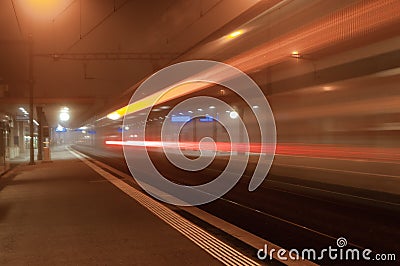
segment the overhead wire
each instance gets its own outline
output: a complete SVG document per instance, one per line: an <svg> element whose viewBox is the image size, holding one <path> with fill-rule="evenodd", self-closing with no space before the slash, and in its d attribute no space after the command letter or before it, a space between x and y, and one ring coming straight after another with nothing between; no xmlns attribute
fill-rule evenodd
<svg viewBox="0 0 400 266"><path fill-rule="evenodd" d="M114 4L113 10L109 13L102 19L97 23L90 29L85 33L84 34L80 33L80 38L78 39L69 46L64 52L65 53L69 51L78 44L78 43L89 35L106 21L115 13L127 4L130 0L127 0L117 7Z"/></svg>
<svg viewBox="0 0 400 266"><path fill-rule="evenodd" d="M17 23L19 31L21 36L23 37L23 34L21 26L16 10L15 5L13 0L10 0L13 8L14 13Z"/></svg>

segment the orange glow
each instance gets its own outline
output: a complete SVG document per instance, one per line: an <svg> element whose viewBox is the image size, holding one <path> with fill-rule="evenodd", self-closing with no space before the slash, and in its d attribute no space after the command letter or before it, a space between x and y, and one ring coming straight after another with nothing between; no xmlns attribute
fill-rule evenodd
<svg viewBox="0 0 400 266"><path fill-rule="evenodd" d="M23 0L25 1L19 0L18 3L21 8L30 16L40 19L52 19L68 5L71 1L72 0Z"/></svg>

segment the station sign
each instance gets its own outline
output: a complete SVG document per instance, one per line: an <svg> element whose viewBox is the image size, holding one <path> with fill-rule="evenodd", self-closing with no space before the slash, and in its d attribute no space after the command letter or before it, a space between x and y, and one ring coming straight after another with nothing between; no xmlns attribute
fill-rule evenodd
<svg viewBox="0 0 400 266"><path fill-rule="evenodd" d="M171 118L171 122L177 122L181 123L188 122L192 119L191 118L190 116L172 116Z"/></svg>

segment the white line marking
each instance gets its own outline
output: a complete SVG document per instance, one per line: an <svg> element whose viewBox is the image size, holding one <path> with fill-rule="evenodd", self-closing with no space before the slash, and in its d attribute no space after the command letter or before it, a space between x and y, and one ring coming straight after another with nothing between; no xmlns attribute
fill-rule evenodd
<svg viewBox="0 0 400 266"><path fill-rule="evenodd" d="M110 182L150 211L172 227L192 241L208 253L221 262L226 265L260 265L259 263L241 253L205 231L158 202L124 182L113 175L107 172L95 164L86 159L85 155L67 148L72 154L84 162L88 166Z"/></svg>
<svg viewBox="0 0 400 266"><path fill-rule="evenodd" d="M233 236L252 247L258 249L266 244L270 247L280 249L281 247L271 242L261 238L253 234L223 220L219 218L196 207L178 207L191 214L221 230ZM106 169L119 176L124 178L120 180L128 180L133 181L132 176L125 173L104 163L101 162L82 154L85 158L89 158L97 165L104 169ZM304 260L293 260L289 258L286 260L281 260L274 252L273 257L274 259L286 265L294 266L297 265L313 265L311 266L318 265L310 261ZM157 190L157 194L162 193L161 191L154 187L152 187L153 190ZM258 210L252 209L253 211L262 212ZM176 201L179 199L175 198L173 199ZM224 197L220 199L225 200ZM162 194L165 196L167 194ZM167 196L174 197L169 195ZM303 228L303 226L299 226ZM107 180L104 181L108 182Z"/></svg>

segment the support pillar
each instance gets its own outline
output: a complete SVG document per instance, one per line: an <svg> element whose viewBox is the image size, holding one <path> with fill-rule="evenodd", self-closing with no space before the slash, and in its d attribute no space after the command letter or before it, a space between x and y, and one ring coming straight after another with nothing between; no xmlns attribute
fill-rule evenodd
<svg viewBox="0 0 400 266"><path fill-rule="evenodd" d="M36 164L35 163L34 158L34 130L33 117L34 113L33 94L34 85L33 70L33 39L31 35L29 38L29 45L28 43L29 49L29 116L30 136L30 160L29 164L32 165Z"/></svg>
<svg viewBox="0 0 400 266"><path fill-rule="evenodd" d="M19 148L20 156L24 156L26 151L25 150L25 137L24 139L25 132L24 127L24 123L23 121L19 121L17 122L18 126L18 144Z"/></svg>
<svg viewBox="0 0 400 266"><path fill-rule="evenodd" d="M37 145L38 151L37 156L37 160L42 160L43 158L43 120L43 112L42 107L38 106L37 105L36 110L39 125L38 126L38 136Z"/></svg>

